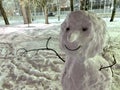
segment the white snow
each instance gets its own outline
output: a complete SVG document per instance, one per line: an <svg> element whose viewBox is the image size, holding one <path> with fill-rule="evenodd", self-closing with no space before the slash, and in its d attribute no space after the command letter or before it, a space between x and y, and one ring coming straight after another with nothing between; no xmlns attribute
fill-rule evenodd
<svg viewBox="0 0 120 90"><path fill-rule="evenodd" d="M23 48L27 49L28 50L33 49L44 48L46 44L47 38L52 37L51 41L50 39L49 47L54 49L64 58L65 58L65 54L59 49L59 42L58 38L60 31L60 24L47 24L49 25L39 23L37 24L30 24L30 28L29 26L23 24L19 25L1 26L0 29L0 81L0 89L3 90L20 90L18 89L27 90L62 90L62 86L60 82L61 75L62 69L63 71L64 64L55 54L54 52L50 51L34 51L29 52L24 55L21 54L25 51L22 49L17 52L18 49ZM107 50L104 54L110 61L113 60L112 56L110 55L114 54L117 61L117 63L113 68L114 75L113 77L112 86L112 90L119 90L120 88L120 63L119 59L120 57L120 27L119 22L120 24L120 18L116 18L114 22L109 22L109 18L103 18L106 22L107 26L107 38L111 38L106 40L108 40L108 41L106 45Z"/></svg>
<svg viewBox="0 0 120 90"><path fill-rule="evenodd" d="M95 14L86 12L84 11L74 11L76 12L71 12L62 24L61 27L60 38L60 42L62 50L66 53L66 57L65 67L63 71L62 78L62 84L63 90L110 90L111 86L112 77L112 73L110 69L110 68L103 70L99 70L101 66L109 66L109 64L105 59L104 60L100 54L103 49L105 38L106 26L104 21L96 16ZM77 35L78 38L77 38L72 42L71 43L70 38L73 38L73 34Z"/></svg>

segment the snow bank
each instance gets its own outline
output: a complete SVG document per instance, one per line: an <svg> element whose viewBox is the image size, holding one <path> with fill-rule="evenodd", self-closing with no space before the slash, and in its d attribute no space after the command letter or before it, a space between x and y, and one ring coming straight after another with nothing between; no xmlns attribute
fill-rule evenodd
<svg viewBox="0 0 120 90"><path fill-rule="evenodd" d="M35 49L44 48L46 47L46 42L49 37L52 37L48 46L51 48L56 50L60 55L64 57L64 54L59 50L58 39L59 29L59 25L45 25L41 24L39 25L35 25L35 27L32 26L34 26L33 24L28 27L25 25L3 27L1 28L0 39L0 89L3 90L62 90L60 80L60 73L63 66L63 62L58 58L54 52L45 50L44 52L43 50L35 51L25 52L25 48L27 50Z"/></svg>
<svg viewBox="0 0 120 90"><path fill-rule="evenodd" d="M50 51L33 51L26 53L22 53L26 51L22 48L24 48L28 50L33 49L44 48L46 44L47 38L52 37L51 41L50 39L49 47L55 49L64 59L65 55L59 48L59 42L58 38L60 31L60 25L52 24L47 25L43 24L30 24L30 26L25 25L5 26L1 26L0 29L0 89L3 90L62 90L61 83L60 84L61 72L63 71L64 63L56 56L54 52ZM107 33L110 39L107 41L109 41L107 45L106 46L107 50L103 54L107 57L106 60L113 60L111 56L111 53L116 55L115 56L117 61L117 63L113 68L114 75L113 76L112 86L112 90L120 90L120 59L119 61L120 55L120 38L118 35L120 34L120 30L119 21L116 21L112 23L107 22ZM92 65L97 62L91 62L91 59L89 59L89 64ZM97 60L101 61L101 57L95 57L94 59L98 58ZM88 78L87 76L86 81ZM94 82L94 79L93 81L90 82Z"/></svg>

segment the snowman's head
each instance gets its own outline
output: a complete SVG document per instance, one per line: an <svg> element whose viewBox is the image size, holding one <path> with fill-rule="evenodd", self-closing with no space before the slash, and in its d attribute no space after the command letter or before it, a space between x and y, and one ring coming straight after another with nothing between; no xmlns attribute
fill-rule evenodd
<svg viewBox="0 0 120 90"><path fill-rule="evenodd" d="M95 56L98 52L99 54L103 48L104 41L105 37L105 23L102 19L98 18L95 14L89 12L83 11L74 11L69 14L61 25L60 40L60 46L64 52L68 55L74 56L78 55L76 56L82 56L80 55L87 57L87 58Z"/></svg>

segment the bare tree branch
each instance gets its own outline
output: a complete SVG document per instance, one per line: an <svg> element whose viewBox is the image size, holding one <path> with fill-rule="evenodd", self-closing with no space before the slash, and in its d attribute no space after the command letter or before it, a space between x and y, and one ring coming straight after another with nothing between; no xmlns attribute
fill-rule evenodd
<svg viewBox="0 0 120 90"><path fill-rule="evenodd" d="M32 51L37 51L38 52L40 50L49 50L54 52L58 58L64 62L66 61L57 53L58 52L53 49L48 47L48 44L51 38L52 37L49 37L46 43L46 47L44 48L35 49L27 50L24 48L22 48L18 49L16 54L17 54L19 50L24 50L23 54L21 55L25 55L24 54L29 52Z"/></svg>
<svg viewBox="0 0 120 90"><path fill-rule="evenodd" d="M23 55L26 53L33 51L37 51L38 52L40 50L46 50L53 51L59 59L63 61L64 62L66 61L58 54L56 50L53 49L48 47L49 42L51 38L52 37L49 37L46 43L46 47L44 48L34 49L28 50L24 48L21 48L17 50L17 54L16 52L17 55L18 51L23 50L24 50L22 54ZM114 54L113 56L114 60L112 65L106 66L105 67L101 66L99 70L100 71L103 69L110 68L112 72L113 75L113 72L112 67L116 64L116 60Z"/></svg>
<svg viewBox="0 0 120 90"><path fill-rule="evenodd" d="M112 65L106 66L105 67L101 66L99 70L100 71L103 69L110 68L112 72L112 76L113 76L113 72L112 67L117 63L114 55L113 56L114 61L113 61Z"/></svg>

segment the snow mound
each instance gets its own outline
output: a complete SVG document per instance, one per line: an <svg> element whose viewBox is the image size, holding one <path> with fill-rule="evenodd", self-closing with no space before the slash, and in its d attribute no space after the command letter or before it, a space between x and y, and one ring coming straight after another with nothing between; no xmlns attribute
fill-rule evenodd
<svg viewBox="0 0 120 90"><path fill-rule="evenodd" d="M3 90L62 90L62 86L60 82L61 74L62 69L63 71L64 64L55 54L54 52L50 51L33 51L25 53L24 54L25 50L24 49L28 50L35 49L44 48L49 37L52 37L48 45L49 47L54 49L59 53L61 57L65 58L65 54L59 49L59 41L58 39L60 31L60 25L52 24L47 25L43 24L30 24L30 26L26 25L6 26L1 26L0 29L0 89ZM104 54L104 57L108 60L113 61L113 59L111 53L114 54L117 61L117 63L113 68L114 76L113 74L112 89L110 90L119 90L120 88L120 59L119 61L120 55L120 36L119 38L120 31L119 20L112 23L106 22L107 24L107 34L109 37L108 42L105 47L106 47ZM95 68L96 62L92 61L94 62L92 63L90 58L88 64L94 64ZM100 60L101 62L101 56L100 58L99 56L94 58L94 60L98 57L98 61ZM94 80L90 81L94 83ZM88 77L86 77L87 81Z"/></svg>
<svg viewBox="0 0 120 90"><path fill-rule="evenodd" d="M54 49L59 52L60 55L64 57L64 55L59 48L58 38L59 30L59 25L43 25L43 27L41 29L42 24L41 26L36 28L37 27L18 26L11 27L13 26L7 27L3 27L4 31L0 33L0 89L3 90L62 90L60 80L60 73L63 66L63 62L58 58L54 52L45 50L37 50L37 49L46 47L46 42L49 37L52 37L51 40L48 45L50 48ZM30 50L32 49L36 49L36 50L28 52L24 51L26 50Z"/></svg>

